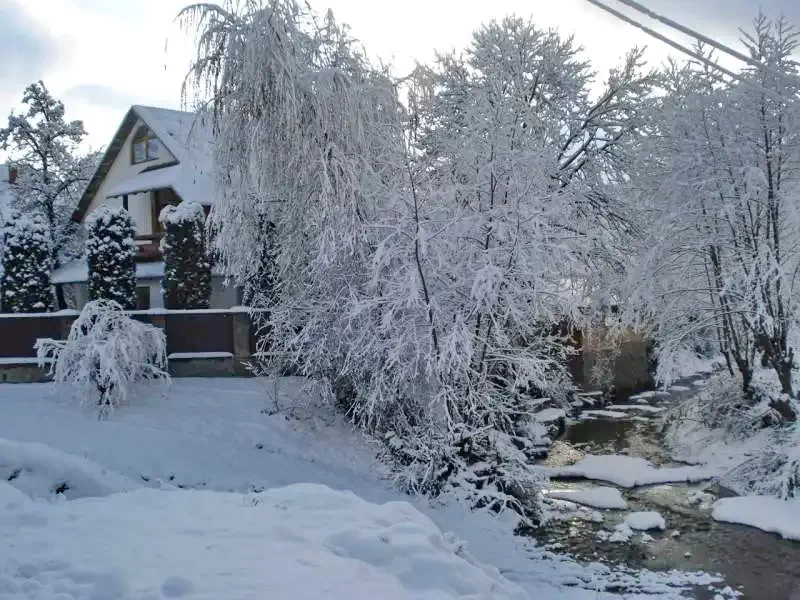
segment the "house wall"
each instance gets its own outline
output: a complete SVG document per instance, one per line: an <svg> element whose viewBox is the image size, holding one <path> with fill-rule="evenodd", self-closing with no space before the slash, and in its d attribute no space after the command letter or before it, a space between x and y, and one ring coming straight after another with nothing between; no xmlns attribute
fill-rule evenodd
<svg viewBox="0 0 800 600"><path fill-rule="evenodd" d="M210 299L210 308L214 309L229 308L240 304L236 288L225 286L223 277L213 276L212 281L212 291ZM63 289L67 308L81 310L88 301L88 286L87 282L65 284ZM160 280L139 280L136 287L149 286L150 308L163 308L164 306Z"/></svg>
<svg viewBox="0 0 800 600"><path fill-rule="evenodd" d="M108 204L114 206L122 206L123 198L106 199L106 194L115 186L125 180L134 176L145 168L175 161L174 157L167 149L162 141L161 146L161 158L136 165L131 164L131 147L133 137L140 126L144 124L142 120L138 120L125 141L118 155L98 189L88 209L86 215L102 204ZM135 224L138 235L153 234L153 228L151 202L151 192L146 192L128 196L128 209Z"/></svg>

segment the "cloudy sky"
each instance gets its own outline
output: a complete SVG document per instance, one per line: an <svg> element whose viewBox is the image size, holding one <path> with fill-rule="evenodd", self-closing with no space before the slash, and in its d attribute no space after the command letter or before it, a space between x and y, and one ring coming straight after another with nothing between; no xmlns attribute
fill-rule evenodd
<svg viewBox="0 0 800 600"><path fill-rule="evenodd" d="M23 88L31 82L42 78L54 94L66 101L69 118L82 118L89 133L89 144L96 148L106 145L129 105L137 103L181 108L180 86L192 50L187 38L172 21L186 0L0 0L0 124L20 100ZM557 26L562 32L574 34L597 69L603 71L614 65L630 46L647 44L651 61L660 62L668 53L667 47L582 0L405 0L396 2L368 0L308 0L318 12L331 7L339 20L350 24L353 34L362 41L370 53L392 62L399 74L407 71L417 60L428 61L435 51L464 47L473 29L482 22L514 13L530 16L541 26ZM800 0L641 0L646 6L727 43L736 44L739 26L745 25L761 8L769 17L784 14L800 26ZM614 6L616 0L603 0Z"/></svg>

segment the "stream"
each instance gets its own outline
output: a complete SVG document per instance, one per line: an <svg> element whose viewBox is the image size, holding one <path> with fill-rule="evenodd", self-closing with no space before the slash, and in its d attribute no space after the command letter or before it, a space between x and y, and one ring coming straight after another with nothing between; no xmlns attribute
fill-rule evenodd
<svg viewBox="0 0 800 600"><path fill-rule="evenodd" d="M754 528L714 521L711 517L711 506L716 499L733 493L710 481L693 484L681 483L661 484L632 488L619 488L628 505L627 510L584 510L582 517L566 516L550 523L537 534L540 541L554 551L567 553L582 561L597 561L659 571L675 569L720 574L728 585L740 592L744 600L800 600L800 544ZM657 467L683 466L671 459L668 450L662 442L660 420L656 411L625 410L631 416L624 418L612 418L594 413L595 417L586 419L588 408L580 412L584 418L568 421L562 435L552 444L549 454L541 463L546 466L561 467L573 464L587 454L616 454L644 458ZM666 519L666 529L634 533L628 542L614 542L604 538L633 511L657 511ZM615 400L617 406L647 403L656 408L665 408L692 393L694 386L703 384L702 380L696 379L675 387L672 393L649 393L644 401L640 396ZM611 483L578 479L560 480L553 477L550 490L588 490L597 486L616 487ZM693 596L700 599L714 598L715 591L697 587Z"/></svg>

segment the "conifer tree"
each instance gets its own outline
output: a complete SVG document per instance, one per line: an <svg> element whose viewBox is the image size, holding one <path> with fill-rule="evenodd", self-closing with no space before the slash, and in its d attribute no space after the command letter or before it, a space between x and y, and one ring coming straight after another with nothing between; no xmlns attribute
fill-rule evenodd
<svg viewBox="0 0 800 600"><path fill-rule="evenodd" d="M131 217L124 208L101 206L86 218L87 235L86 248L89 273L89 296L91 300L112 300L118 303L125 309L136 309L135 253L134 229Z"/></svg>
<svg viewBox="0 0 800 600"><path fill-rule="evenodd" d="M166 206L158 217L166 232L161 244L161 249L164 256L165 270L162 286L165 307L171 309L200 309L209 307L211 288L211 267L207 249L205 225L205 215L201 205L193 202L183 202L176 206Z"/></svg>
<svg viewBox="0 0 800 600"><path fill-rule="evenodd" d="M15 313L46 312L52 308L50 245L47 225L42 218L35 214L24 216L16 212L11 214L3 229L4 246L3 259L3 277L0 296L2 300L2 312Z"/></svg>

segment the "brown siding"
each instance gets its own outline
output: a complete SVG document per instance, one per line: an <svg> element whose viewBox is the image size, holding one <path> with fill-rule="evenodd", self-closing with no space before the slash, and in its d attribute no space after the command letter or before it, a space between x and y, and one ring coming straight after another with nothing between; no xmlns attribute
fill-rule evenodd
<svg viewBox="0 0 800 600"><path fill-rule="evenodd" d="M181 314L176 312L170 312L166 318L166 330L169 353L208 352L234 352L232 327L233 329L233 317L231 313L218 312Z"/></svg>
<svg viewBox="0 0 800 600"><path fill-rule="evenodd" d="M167 338L168 352L227 352L234 353L233 328L234 313L213 311L201 312L134 313L130 316L138 321L155 325L164 328ZM37 338L65 339L76 316L69 315L21 316L1 315L0 320L0 358L30 358L35 356L34 345ZM252 339L246 340L252 344Z"/></svg>
<svg viewBox="0 0 800 600"><path fill-rule="evenodd" d="M48 338L61 339L65 338L74 317L55 316L41 317L30 317L24 316L16 317L4 315L0 318L0 358L21 357L31 358L35 356L34 344L38 338Z"/></svg>

